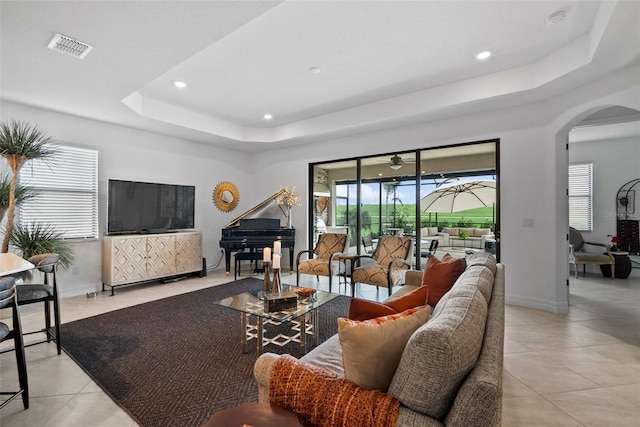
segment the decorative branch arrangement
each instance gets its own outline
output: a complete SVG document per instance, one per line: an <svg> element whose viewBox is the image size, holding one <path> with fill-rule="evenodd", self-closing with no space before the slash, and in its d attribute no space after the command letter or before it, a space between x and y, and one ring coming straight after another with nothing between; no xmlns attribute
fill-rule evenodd
<svg viewBox="0 0 640 427"><path fill-rule="evenodd" d="M277 196L275 199L276 204L281 205L287 206L289 208L295 205L301 205L302 199L294 193L296 188L294 185L291 189L288 187L281 187L280 190L284 190L284 192Z"/></svg>

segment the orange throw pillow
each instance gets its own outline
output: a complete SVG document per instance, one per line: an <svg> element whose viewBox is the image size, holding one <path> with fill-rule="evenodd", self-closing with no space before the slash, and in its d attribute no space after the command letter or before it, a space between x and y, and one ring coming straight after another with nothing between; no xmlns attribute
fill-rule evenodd
<svg viewBox="0 0 640 427"><path fill-rule="evenodd" d="M466 260L463 258L456 258L447 253L441 260L434 256L429 257L427 263L422 279L422 286L429 287L427 302L431 307L435 307L438 302L452 287L457 279L466 268Z"/></svg>
<svg viewBox="0 0 640 427"><path fill-rule="evenodd" d="M383 316L399 313L409 309L421 306L427 304L427 298L429 291L428 287L422 286L402 296L391 301L381 303L360 299L353 298L350 303L348 314L348 319L361 321Z"/></svg>
<svg viewBox="0 0 640 427"><path fill-rule="evenodd" d="M399 313L404 311L408 309L418 307L427 304L429 289L421 286L414 290L400 297L384 303L384 304Z"/></svg>
<svg viewBox="0 0 640 427"><path fill-rule="evenodd" d="M360 299L353 298L350 302L347 319L361 321L383 316L395 314L398 312L395 310L381 303Z"/></svg>

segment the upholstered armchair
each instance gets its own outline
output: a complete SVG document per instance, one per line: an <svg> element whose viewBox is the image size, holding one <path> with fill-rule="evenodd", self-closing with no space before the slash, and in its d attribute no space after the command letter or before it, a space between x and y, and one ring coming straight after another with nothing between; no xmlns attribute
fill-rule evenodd
<svg viewBox="0 0 640 427"><path fill-rule="evenodd" d="M389 295L391 295L393 286L404 283L404 276L406 272L411 266L411 257L413 253L413 241L411 237L391 236L382 236L379 241L372 255L362 255L356 258L352 264L351 282L352 288L352 296L355 296L355 283L362 283L369 284L378 287L387 287ZM368 259L375 261L375 263L363 263Z"/></svg>
<svg viewBox="0 0 640 427"><path fill-rule="evenodd" d="M317 244L313 250L308 250L300 251L296 258L296 285L299 286L300 274L305 274L316 275L317 279L321 276L329 276L329 291L331 293L332 279L334 272L340 274L340 266L339 262L334 260L335 255L342 253L348 248L349 240L348 235L344 234L330 233L325 233L320 235ZM301 257L306 254L309 259L301 260Z"/></svg>
<svg viewBox="0 0 640 427"><path fill-rule="evenodd" d="M578 278L578 268L581 263L583 266L583 274L586 274L586 264L605 265L611 265L611 278L615 278L615 259L610 252L610 246L603 244L588 242L584 241L580 232L574 228L570 227L569 261L569 263L574 265L575 277ZM599 247L599 252L586 252L585 244Z"/></svg>

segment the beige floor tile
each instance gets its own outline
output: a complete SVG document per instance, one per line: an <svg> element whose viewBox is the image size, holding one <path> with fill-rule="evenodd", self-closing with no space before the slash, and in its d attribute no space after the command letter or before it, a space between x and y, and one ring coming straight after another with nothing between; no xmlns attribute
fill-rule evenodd
<svg viewBox="0 0 640 427"><path fill-rule="evenodd" d="M5 427L31 427L42 426L50 419L66 404L73 398L73 395L61 395L57 396L52 396L35 398L31 396L29 409L25 410L21 399L15 400L10 403L0 411L0 426Z"/></svg>
<svg viewBox="0 0 640 427"><path fill-rule="evenodd" d="M533 396L537 396L537 393L530 388L525 385L513 376L507 372L503 370L503 399L511 399L516 398Z"/></svg>
<svg viewBox="0 0 640 427"><path fill-rule="evenodd" d="M607 334L593 329L586 326L582 323L571 323L570 326L563 330L558 331L558 335L564 337L581 346L590 346L614 344L623 343L620 339L611 336Z"/></svg>
<svg viewBox="0 0 640 427"><path fill-rule="evenodd" d="M84 387L80 392L81 393L98 393L102 392L102 389L93 381L92 381Z"/></svg>
<svg viewBox="0 0 640 427"><path fill-rule="evenodd" d="M504 353L506 354L517 353L530 352L533 350L526 345L521 343L520 342L505 336L504 343Z"/></svg>
<svg viewBox="0 0 640 427"><path fill-rule="evenodd" d="M554 335L552 336L540 337L536 338L526 339L520 339L519 343L520 342L535 351L543 351L553 349L568 349L573 348L580 347L580 345L574 341L570 339L563 336Z"/></svg>
<svg viewBox="0 0 640 427"><path fill-rule="evenodd" d="M640 371L625 365L589 349L590 348L580 348L566 349L540 352L541 354L567 367L592 381L600 386L610 386L636 383L640 382Z"/></svg>
<svg viewBox="0 0 640 427"><path fill-rule="evenodd" d="M601 346L589 346L589 349L614 360L632 367L636 369L640 369L640 346L623 343L621 344L617 344Z"/></svg>
<svg viewBox="0 0 640 427"><path fill-rule="evenodd" d="M582 424L557 407L552 404L540 396L536 396L515 398L507 400L503 404L503 412L502 427L580 427Z"/></svg>
<svg viewBox="0 0 640 427"><path fill-rule="evenodd" d="M590 426L625 427L637 426L640 419L640 406L634 404L617 396L613 393L605 389L601 389L584 390L543 396L548 400L585 425Z"/></svg>
<svg viewBox="0 0 640 427"><path fill-rule="evenodd" d="M129 415L121 409L108 397L103 393L87 393L76 395L51 418L43 427L82 427L86 426L99 427L108 427L132 425L133 421Z"/></svg>
<svg viewBox="0 0 640 427"><path fill-rule="evenodd" d="M560 364L538 353L521 353L505 355L504 360L504 369L524 384L540 394L558 393L566 391L587 389L597 387L597 384Z"/></svg>
<svg viewBox="0 0 640 427"><path fill-rule="evenodd" d="M634 384L630 384L608 387L606 389L618 396L640 407L640 383L636 383Z"/></svg>
<svg viewBox="0 0 640 427"><path fill-rule="evenodd" d="M51 361L40 364L34 368L28 367L29 384L31 396L35 397L79 393L82 389L88 385L91 380L81 368L76 363L71 360L62 360L52 359Z"/></svg>

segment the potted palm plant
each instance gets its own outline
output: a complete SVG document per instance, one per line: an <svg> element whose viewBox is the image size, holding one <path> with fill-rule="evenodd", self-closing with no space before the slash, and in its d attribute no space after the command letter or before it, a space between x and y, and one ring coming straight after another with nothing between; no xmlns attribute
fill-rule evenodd
<svg viewBox="0 0 640 427"><path fill-rule="evenodd" d="M4 236L1 250L2 254L7 252L13 228L16 202L16 189L18 173L23 165L28 161L33 159L49 157L55 153L55 149L51 144L52 140L46 133L37 126L24 122L11 120L0 124L0 155L5 158L13 173L9 186L9 190L7 210L7 217Z"/></svg>
<svg viewBox="0 0 640 427"><path fill-rule="evenodd" d="M62 235L53 228L55 227L39 222L35 222L25 226L19 225L15 226L11 235L10 241L12 245L20 251L23 258L27 259L35 255L47 253L55 253L59 255L59 267L63 270L67 269L71 264L73 260L73 252L68 242L62 239Z"/></svg>

